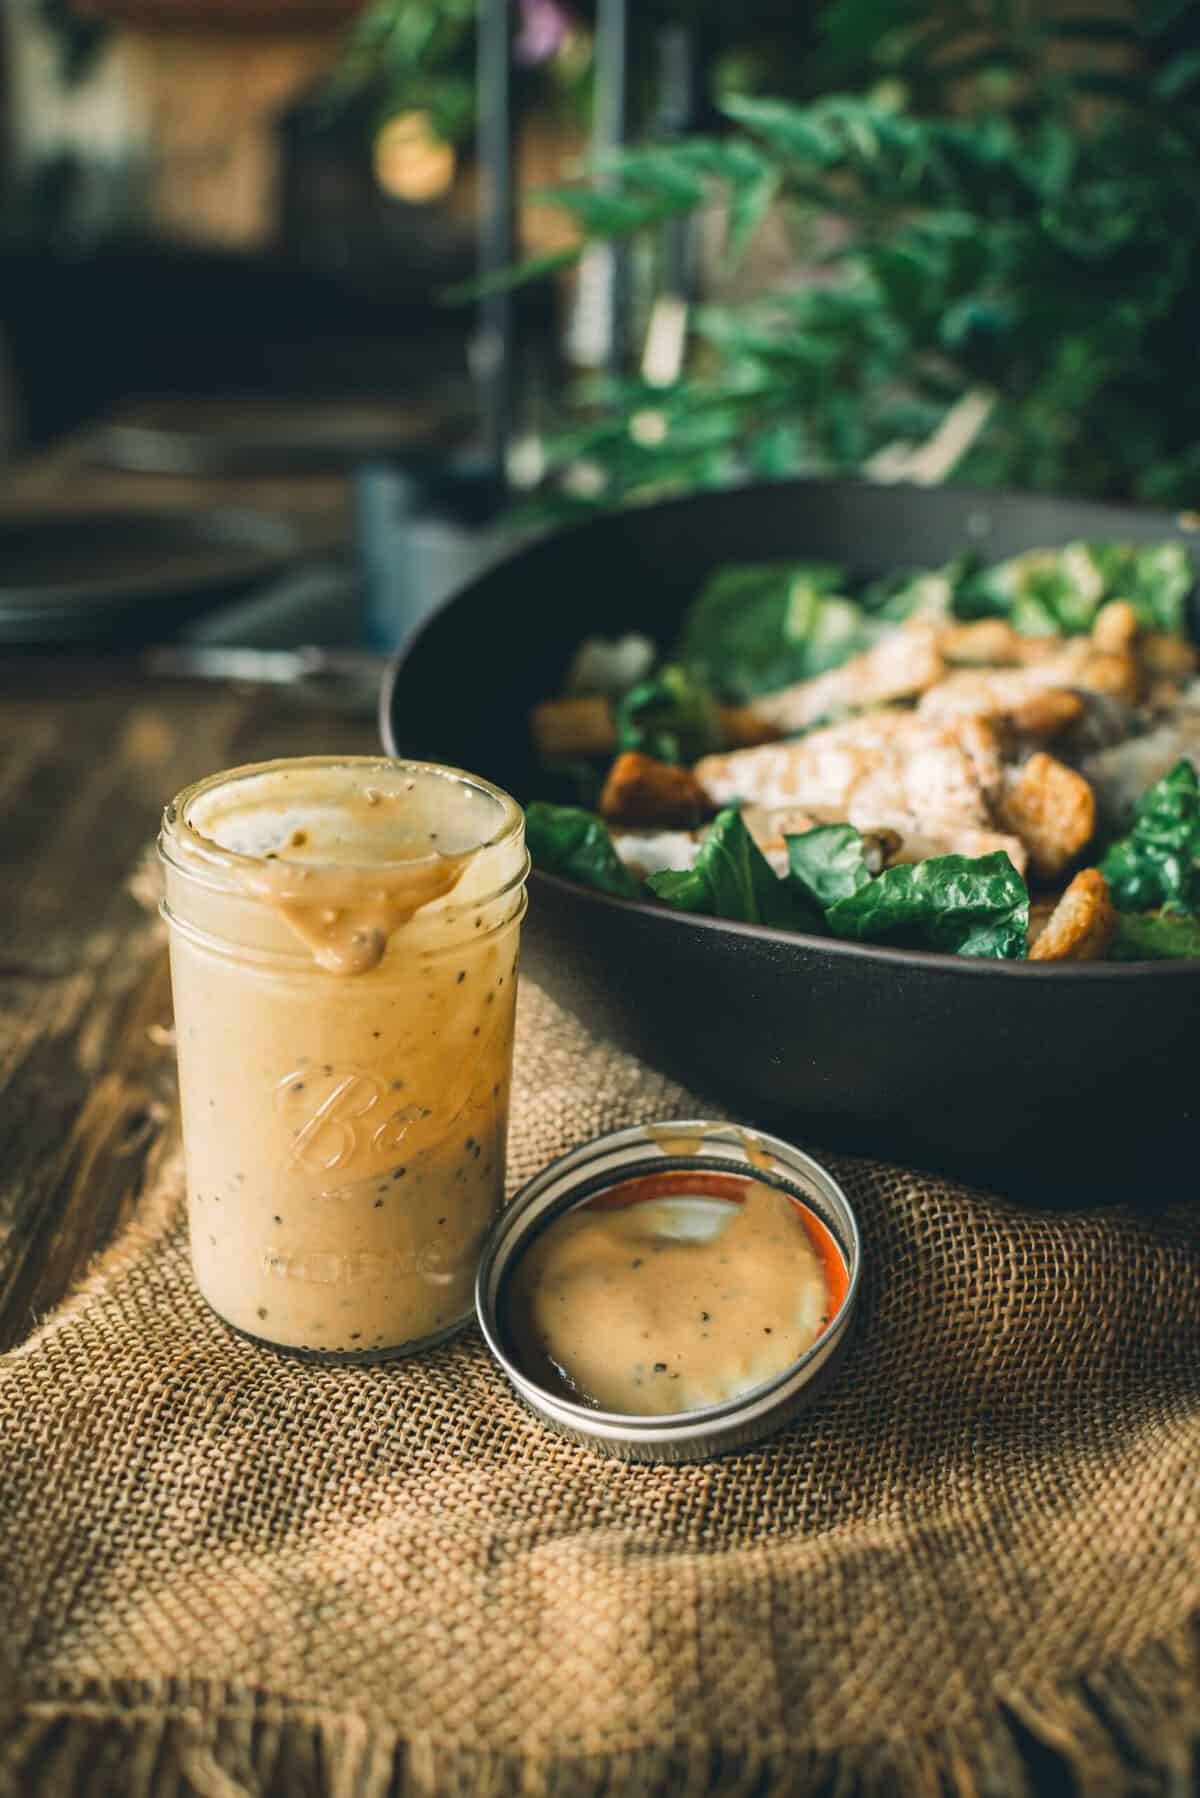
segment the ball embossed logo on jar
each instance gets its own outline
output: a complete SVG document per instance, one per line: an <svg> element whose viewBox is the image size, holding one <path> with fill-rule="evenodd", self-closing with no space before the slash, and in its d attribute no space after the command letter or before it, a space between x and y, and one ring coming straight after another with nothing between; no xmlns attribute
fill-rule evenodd
<svg viewBox="0 0 1200 1798"><path fill-rule="evenodd" d="M348 1066L324 1068L316 1077L299 1068L284 1076L276 1086L276 1103L291 1114L299 1113L302 1121L295 1126L290 1165L322 1173L340 1170L369 1153L387 1158L401 1145L412 1123L423 1115L422 1108L410 1102L387 1108L392 1084L364 1069Z"/></svg>

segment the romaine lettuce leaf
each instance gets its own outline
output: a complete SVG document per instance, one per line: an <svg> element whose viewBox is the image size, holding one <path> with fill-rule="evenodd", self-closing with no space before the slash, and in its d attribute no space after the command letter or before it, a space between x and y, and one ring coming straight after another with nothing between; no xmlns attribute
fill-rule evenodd
<svg viewBox="0 0 1200 1798"><path fill-rule="evenodd" d="M855 940L973 956L1018 959L1026 957L1029 901L1026 885L1004 851L977 858L949 855L888 869L830 907L826 919L832 934Z"/></svg>
<svg viewBox="0 0 1200 1798"><path fill-rule="evenodd" d="M1182 759L1144 794L1137 806L1130 834L1111 845L1099 867L1109 884L1114 904L1123 912L1151 912L1160 908L1200 914L1200 782L1191 763Z"/></svg>
<svg viewBox="0 0 1200 1798"><path fill-rule="evenodd" d="M869 583L860 594L860 603L868 613L892 623L901 623L916 615L952 617L954 613L956 595L968 575L978 567L977 557L963 556L936 570L907 570L886 575Z"/></svg>
<svg viewBox="0 0 1200 1798"><path fill-rule="evenodd" d="M730 920L824 933L823 915L792 882L778 878L755 842L737 808L720 812L707 832L693 866L685 871L664 871L648 876L647 885L662 901L677 908Z"/></svg>
<svg viewBox="0 0 1200 1798"><path fill-rule="evenodd" d="M638 897L638 884L618 856L605 822L599 816L577 807L535 801L526 808L526 841L533 862L542 871L561 875L617 897Z"/></svg>
<svg viewBox="0 0 1200 1798"><path fill-rule="evenodd" d="M710 687L701 676L679 665L666 665L653 677L638 684L619 700L614 711L618 748L623 751L639 751L669 764L689 763L722 746L719 709Z"/></svg>
<svg viewBox="0 0 1200 1798"><path fill-rule="evenodd" d="M1060 549L1034 550L969 574L956 589L955 609L965 618L999 614L1007 616L1017 630L1030 634L1077 634L1089 632L1100 608L1112 600L1129 601L1145 629L1180 634L1187 633L1186 606L1196 577L1188 552L1179 542L1142 546L1116 542L1077 542Z"/></svg>
<svg viewBox="0 0 1200 1798"><path fill-rule="evenodd" d="M844 570L827 563L729 565L715 572L689 608L677 652L679 660L702 671L717 693L739 703L833 668L874 641L882 626L868 619L860 606L844 596Z"/></svg>
<svg viewBox="0 0 1200 1798"><path fill-rule="evenodd" d="M976 617L997 613L1008 617L1016 630L1031 634L1074 634L1088 632L1106 596L1105 572L1091 545L1076 542L1063 548L1030 551L977 571L964 585L956 599L963 616Z"/></svg>
<svg viewBox="0 0 1200 1798"><path fill-rule="evenodd" d="M1109 961L1128 961L1182 959L1200 959L1200 920L1186 915L1166 913L1121 913L1108 956Z"/></svg>
<svg viewBox="0 0 1200 1798"><path fill-rule="evenodd" d="M1145 546L1118 544L1093 544L1092 551L1104 574L1106 599L1125 599L1133 606L1144 628L1171 634L1187 634L1187 602L1196 578L1189 553L1179 541Z"/></svg>
<svg viewBox="0 0 1200 1798"><path fill-rule="evenodd" d="M787 845L791 878L815 904L824 910L856 893L871 880L871 875L866 863L861 835L854 826L846 823L817 827L801 834L787 836Z"/></svg>

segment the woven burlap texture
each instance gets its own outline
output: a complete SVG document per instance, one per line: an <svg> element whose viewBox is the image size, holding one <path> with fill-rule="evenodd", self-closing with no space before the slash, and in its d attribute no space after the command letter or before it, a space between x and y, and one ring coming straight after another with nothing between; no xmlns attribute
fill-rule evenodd
<svg viewBox="0 0 1200 1798"><path fill-rule="evenodd" d="M831 1158L862 1219L865 1287L855 1342L838 1380L812 1409L769 1445L723 1462L679 1468L627 1467L555 1438L518 1406L475 1332L410 1363L330 1370L271 1355L228 1333L199 1300L189 1274L178 1161L86 1286L0 1366L0 1665L6 1664L0 1790L14 1794L330 1794L909 1791L1021 1793L1068 1765L1086 1791L1184 1789L1200 1715L1200 1356L1200 1243L1186 1207L1062 1215L1030 1212L873 1163ZM629 1121L696 1114L701 1102L604 1045L527 982L521 997L512 1153L514 1185L573 1143Z"/></svg>

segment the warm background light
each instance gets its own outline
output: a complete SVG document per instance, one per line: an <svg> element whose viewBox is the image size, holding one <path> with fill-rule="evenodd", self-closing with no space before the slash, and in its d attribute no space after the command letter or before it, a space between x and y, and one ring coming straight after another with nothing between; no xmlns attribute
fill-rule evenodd
<svg viewBox="0 0 1200 1798"><path fill-rule="evenodd" d="M380 188L391 197L413 204L429 204L445 196L453 184L456 171L456 158L453 146L437 136L427 112L411 111L396 116L385 124L375 136L373 151L375 176Z"/></svg>

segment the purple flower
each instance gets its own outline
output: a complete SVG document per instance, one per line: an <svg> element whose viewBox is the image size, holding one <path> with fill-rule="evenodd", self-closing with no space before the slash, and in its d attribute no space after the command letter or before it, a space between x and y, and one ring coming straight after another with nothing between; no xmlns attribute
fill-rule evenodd
<svg viewBox="0 0 1200 1798"><path fill-rule="evenodd" d="M526 66L533 66L552 60L561 50L574 31L574 22L566 8L556 0L520 0L520 27L514 46L517 61Z"/></svg>

